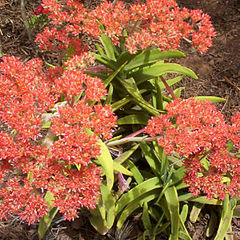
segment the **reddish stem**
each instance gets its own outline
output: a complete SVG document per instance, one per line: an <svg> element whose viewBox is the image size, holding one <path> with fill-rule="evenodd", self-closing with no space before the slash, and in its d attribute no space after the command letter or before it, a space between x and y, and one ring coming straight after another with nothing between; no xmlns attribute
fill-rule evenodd
<svg viewBox="0 0 240 240"><path fill-rule="evenodd" d="M167 83L165 79L161 76L159 76L166 88L168 92L169 92L173 99L174 101L176 98L176 97L173 91Z"/></svg>
<svg viewBox="0 0 240 240"><path fill-rule="evenodd" d="M141 132L142 134L145 130L145 128L141 129L125 137L125 138L134 137L140 134Z"/></svg>

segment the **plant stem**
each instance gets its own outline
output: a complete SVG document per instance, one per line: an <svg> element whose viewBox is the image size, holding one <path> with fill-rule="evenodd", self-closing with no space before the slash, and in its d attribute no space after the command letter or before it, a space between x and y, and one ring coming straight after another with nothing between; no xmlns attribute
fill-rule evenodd
<svg viewBox="0 0 240 240"><path fill-rule="evenodd" d="M176 97L173 91L167 83L165 79L161 76L159 76L166 88L168 92L169 92L173 99L174 101L176 98Z"/></svg>
<svg viewBox="0 0 240 240"><path fill-rule="evenodd" d="M145 136L144 136L142 137L126 137L122 139L110 142L106 144L108 147L118 145L120 145L131 142L151 142L157 140L157 137L151 137L153 138Z"/></svg>
<svg viewBox="0 0 240 240"><path fill-rule="evenodd" d="M139 135L139 134L144 132L145 128L141 129L125 137L125 138L134 137L138 135Z"/></svg>

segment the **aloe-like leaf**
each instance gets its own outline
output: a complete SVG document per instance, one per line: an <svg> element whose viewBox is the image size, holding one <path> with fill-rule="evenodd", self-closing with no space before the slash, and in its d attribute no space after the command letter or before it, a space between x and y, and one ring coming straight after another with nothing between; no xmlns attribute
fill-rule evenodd
<svg viewBox="0 0 240 240"><path fill-rule="evenodd" d="M100 38L99 38L104 47L104 49L108 58L110 58L110 59L115 61L116 60L114 52L114 45L113 47L112 42L111 40L107 35L103 33Z"/></svg>
<svg viewBox="0 0 240 240"><path fill-rule="evenodd" d="M120 216L117 223L117 228L120 229L124 223L126 219L130 216L132 212L136 210L136 209L140 207L146 202L153 201L151 200L156 199L159 194L159 189L153 189L153 190L146 192L145 193L140 195L138 194L139 197L135 198L135 200L130 202L123 211Z"/></svg>
<svg viewBox="0 0 240 240"><path fill-rule="evenodd" d="M181 217L179 217L180 225L182 230L179 232L179 236L181 239L188 240L192 240L192 239L189 233L188 232L186 227L185 226L183 221Z"/></svg>
<svg viewBox="0 0 240 240"><path fill-rule="evenodd" d="M41 219L39 224L38 229L39 238L42 239L51 225L52 222L58 211L58 209L59 208L55 207L53 208L52 208L48 214L47 214L42 218Z"/></svg>
<svg viewBox="0 0 240 240"><path fill-rule="evenodd" d="M153 94L153 106L156 107L156 108L160 110L164 110L163 105L163 97L161 85L160 83L162 82L158 79L160 78L158 78L156 76L155 81L156 94ZM155 106L154 105L154 101L155 102Z"/></svg>
<svg viewBox="0 0 240 240"><path fill-rule="evenodd" d="M123 51L117 59L117 63L115 63L119 66L120 66L125 62L129 62L137 55L135 54L130 54L129 52L125 51L124 52ZM125 67L123 70L125 71Z"/></svg>
<svg viewBox="0 0 240 240"><path fill-rule="evenodd" d="M192 240L191 236L188 234L188 236L185 232L181 231L179 233L179 238L182 240Z"/></svg>
<svg viewBox="0 0 240 240"><path fill-rule="evenodd" d="M185 54L179 51L161 51L161 50L157 48L155 49L148 49L137 55L125 66L124 70L128 71L138 67L140 67L154 63L161 60L172 58L181 58L185 57Z"/></svg>
<svg viewBox="0 0 240 240"><path fill-rule="evenodd" d="M126 61L125 63L124 63L115 71L106 79L104 81L104 87L106 88L109 84L117 75L123 68L127 63Z"/></svg>
<svg viewBox="0 0 240 240"><path fill-rule="evenodd" d="M99 142L101 151L101 155L98 157L97 158L99 161L104 170L107 180L107 185L109 188L110 189L112 188L114 181L114 173L113 164L113 160L108 148L105 143L103 143L99 138Z"/></svg>
<svg viewBox="0 0 240 240"><path fill-rule="evenodd" d="M51 123L52 122L48 121L44 123L41 128L46 129L50 128L51 124Z"/></svg>
<svg viewBox="0 0 240 240"><path fill-rule="evenodd" d="M185 90L185 87L180 87L174 90L174 95L177 97L175 98L180 98L181 97L181 93L184 88Z"/></svg>
<svg viewBox="0 0 240 240"><path fill-rule="evenodd" d="M102 48L99 44L96 43L95 45L99 54L103 57L107 57L106 56Z"/></svg>
<svg viewBox="0 0 240 240"><path fill-rule="evenodd" d="M110 82L108 93L106 99L106 104L111 104L112 100L113 90L114 90L112 85Z"/></svg>
<svg viewBox="0 0 240 240"><path fill-rule="evenodd" d="M96 230L98 232L103 235L104 235L109 231L106 220L101 218L101 216L91 216L90 215L89 220L91 224Z"/></svg>
<svg viewBox="0 0 240 240"><path fill-rule="evenodd" d="M51 192L48 191L45 195L45 199L47 204L51 210L50 210L48 214L47 214L42 218L40 220L39 227L38 225L38 230L39 238L42 239L51 225L52 222L54 218L58 211L58 209L57 207L53 207L53 202L54 198Z"/></svg>
<svg viewBox="0 0 240 240"><path fill-rule="evenodd" d="M106 211L106 217L107 227L109 230L112 226L114 222L115 218L115 200L111 193L111 192L108 187L104 184L102 184L101 189L101 195L103 203L103 205Z"/></svg>
<svg viewBox="0 0 240 240"><path fill-rule="evenodd" d="M227 100L224 98L213 96L195 96L197 97L192 97L199 100L201 100L199 101L208 100L212 102L212 103L223 102Z"/></svg>
<svg viewBox="0 0 240 240"><path fill-rule="evenodd" d="M134 145L131 149L124 152L118 157L114 159L114 162L116 162L120 164L124 162L138 149L139 145L140 144L135 144L137 145Z"/></svg>
<svg viewBox="0 0 240 240"><path fill-rule="evenodd" d="M115 171L120 172L124 174L129 176L133 176L133 173L123 166L117 162L113 161L113 166Z"/></svg>
<svg viewBox="0 0 240 240"><path fill-rule="evenodd" d="M147 125L147 123L150 118L150 116L146 114L131 114L133 115L128 115L124 117L118 119L117 122L118 125L133 124L138 124Z"/></svg>
<svg viewBox="0 0 240 240"><path fill-rule="evenodd" d="M206 231L206 235L207 237L211 237L213 235L218 224L218 218L216 213L212 210L211 210L209 223Z"/></svg>
<svg viewBox="0 0 240 240"><path fill-rule="evenodd" d="M120 100L113 103L112 106L113 111L115 111L119 109L129 103L132 99L132 97L128 96L126 97L125 97Z"/></svg>
<svg viewBox="0 0 240 240"><path fill-rule="evenodd" d="M140 146L143 153L149 165L153 171L153 172L157 174L159 171L159 170L161 167L160 163L158 159L154 154L152 151L151 147L148 144L144 143L140 143Z"/></svg>
<svg viewBox="0 0 240 240"><path fill-rule="evenodd" d="M172 181L171 185L172 184L175 185L177 183L182 180L183 177L186 170L186 169L185 167L182 167L178 168L176 171L175 169L171 177Z"/></svg>
<svg viewBox="0 0 240 240"><path fill-rule="evenodd" d="M182 208L182 210L180 216L181 219L183 223L186 221L188 213L188 208L189 210L188 204L184 204Z"/></svg>
<svg viewBox="0 0 240 240"><path fill-rule="evenodd" d="M171 227L171 234L169 240L178 240L179 234L179 204L177 191L175 187L173 185L166 190L164 194L166 199L167 204L170 215Z"/></svg>
<svg viewBox="0 0 240 240"><path fill-rule="evenodd" d="M194 203L194 204L190 213L190 221L194 223L196 222L201 211L204 205L205 204L199 203Z"/></svg>
<svg viewBox="0 0 240 240"><path fill-rule="evenodd" d="M134 79L132 78L126 79L122 79L120 78L118 79L122 85L128 93L130 95L133 97L133 101L138 105L142 107L142 108L146 110L153 115L159 115L159 111L146 101L143 98L141 94L139 89L138 88Z"/></svg>
<svg viewBox="0 0 240 240"><path fill-rule="evenodd" d="M106 58L98 54L94 53L95 60L100 63L109 68L115 71L116 69L117 71L117 67L114 61L109 58L109 60L106 56Z"/></svg>
<svg viewBox="0 0 240 240"><path fill-rule="evenodd" d="M204 204L213 205L221 205L223 204L221 200L215 199L207 199L205 196L197 197L194 198L191 193L187 193L179 196L179 201L191 201L200 203Z"/></svg>
<svg viewBox="0 0 240 240"><path fill-rule="evenodd" d="M134 179L136 180L137 184L141 184L144 180L144 179L141 173L134 163L133 162L129 160L126 164L129 169L133 174Z"/></svg>
<svg viewBox="0 0 240 240"><path fill-rule="evenodd" d="M148 211L148 203L146 202L144 202L143 206L143 210L142 219L144 227L146 230L150 231L152 230L152 226L150 218Z"/></svg>
<svg viewBox="0 0 240 240"><path fill-rule="evenodd" d="M98 141L99 146L100 144L101 155L97 157L98 162L102 167L105 173L107 181L107 185L109 189L111 189L113 185L114 181L114 175L113 160L108 148L104 142L100 139ZM93 135L93 132L88 129L86 129L86 131L89 135Z"/></svg>
<svg viewBox="0 0 240 240"><path fill-rule="evenodd" d="M134 201L136 201L136 199L142 195L151 191L162 187L162 185L161 185L158 177L154 177L154 178L149 179L141 183L126 193L117 201L116 208L116 214L120 213L124 207Z"/></svg>
<svg viewBox="0 0 240 240"><path fill-rule="evenodd" d="M115 111L124 106L133 100L134 99L130 96L126 96L128 97L125 97L121 99L120 100L113 103L112 106L113 111ZM148 91L145 89L141 89L140 92L140 94L142 94Z"/></svg>
<svg viewBox="0 0 240 240"><path fill-rule="evenodd" d="M190 69L182 66L178 64L172 63L157 63L159 64L155 64L149 67L145 67L137 71L130 74L130 76L134 78L136 81L136 82L140 81L143 82L150 79L154 78L167 73L176 73L186 75L191 77L195 79L198 79L197 75Z"/></svg>
<svg viewBox="0 0 240 240"><path fill-rule="evenodd" d="M223 208L221 213L221 217L217 233L214 239L215 240L223 240L227 232L227 231L231 224L233 213L233 211L236 205L236 201L233 199L229 200L229 196L227 195L224 200L223 203Z"/></svg>

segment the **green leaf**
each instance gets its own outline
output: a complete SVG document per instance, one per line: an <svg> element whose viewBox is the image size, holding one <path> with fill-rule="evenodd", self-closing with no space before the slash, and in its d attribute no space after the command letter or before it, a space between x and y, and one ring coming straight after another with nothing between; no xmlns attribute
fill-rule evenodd
<svg viewBox="0 0 240 240"><path fill-rule="evenodd" d="M45 195L45 197L44 197L48 206L52 208L53 206L53 202L54 198L51 192L48 191Z"/></svg>
<svg viewBox="0 0 240 240"><path fill-rule="evenodd" d="M129 103L129 102L133 100L134 99L130 96L126 96L128 97L125 97L121 99L120 100L113 103L112 106L113 110L115 111ZM143 89L141 91L140 89L140 94L142 94L146 92L148 90Z"/></svg>
<svg viewBox="0 0 240 240"><path fill-rule="evenodd" d="M106 100L106 104L111 104L112 100L113 91L114 89L112 85L113 84L110 84L107 96Z"/></svg>
<svg viewBox="0 0 240 240"><path fill-rule="evenodd" d="M194 223L196 222L200 213L202 209L205 204L199 203L196 202L196 204L195 202L190 213L190 221Z"/></svg>
<svg viewBox="0 0 240 240"><path fill-rule="evenodd" d="M172 181L172 185L173 183L174 185L180 181L181 181L183 177L186 170L186 169L185 167L182 167L178 168L176 171L175 169L171 177Z"/></svg>
<svg viewBox="0 0 240 240"><path fill-rule="evenodd" d="M182 231L179 232L179 236L181 239L188 240L192 240L192 239L187 230L181 217L179 217L180 223L180 224Z"/></svg>
<svg viewBox="0 0 240 240"><path fill-rule="evenodd" d="M148 144L144 143L140 143L140 145L142 152L144 156L147 161L147 162L155 174L159 174L158 173L161 168L160 162L159 162L157 157L156 157L152 151L151 147Z"/></svg>
<svg viewBox="0 0 240 240"><path fill-rule="evenodd" d="M188 204L184 204L181 212L180 217L183 223L186 221L188 213L188 208L189 210Z"/></svg>
<svg viewBox="0 0 240 240"><path fill-rule="evenodd" d="M194 97L192 98L197 99L201 101L206 100L208 100L212 102L213 103L219 102L223 102L227 100L224 98L217 97L215 96L196 96L198 97Z"/></svg>
<svg viewBox="0 0 240 240"><path fill-rule="evenodd" d="M133 173L123 166L117 162L113 161L113 166L115 171L120 172L124 174L129 176L133 176Z"/></svg>
<svg viewBox="0 0 240 240"><path fill-rule="evenodd" d="M149 179L141 183L123 195L122 196L117 202L116 207L116 214L120 213L125 206L129 204L133 201L136 201L137 198L148 192L162 187L162 185L161 185L158 177L154 177L154 178Z"/></svg>
<svg viewBox="0 0 240 240"><path fill-rule="evenodd" d="M41 15L36 15L30 18L32 19L29 20L29 24L31 28L36 24L37 24L39 20L41 17Z"/></svg>
<svg viewBox="0 0 240 240"><path fill-rule="evenodd" d="M80 171L81 167L81 164L79 164L75 163L75 165L78 171Z"/></svg>
<svg viewBox="0 0 240 240"><path fill-rule="evenodd" d="M143 221L144 228L150 232L151 232L152 228L152 223L151 225L150 217L148 211L148 203L146 202L144 202L143 207L142 221Z"/></svg>
<svg viewBox="0 0 240 240"><path fill-rule="evenodd" d="M175 187L173 186L167 189L164 194L167 202L168 209L170 214L171 228L171 234L169 240L178 240L179 232L179 204L177 191Z"/></svg>
<svg viewBox="0 0 240 240"><path fill-rule="evenodd" d="M184 88L185 90L185 87L180 87L174 90L174 95L175 93L176 98L180 98L181 97L181 93Z"/></svg>
<svg viewBox="0 0 240 240"><path fill-rule="evenodd" d="M204 196L194 198L191 193L187 193L179 196L179 201L191 201L205 204L212 205L222 205L222 201L217 199L208 199Z"/></svg>
<svg viewBox="0 0 240 240"><path fill-rule="evenodd" d="M96 61L115 71L116 69L117 71L116 64L113 60L112 60L104 57L98 54L94 53L95 59Z"/></svg>
<svg viewBox="0 0 240 240"><path fill-rule="evenodd" d="M221 217L217 233L214 239L215 240L223 240L227 232L229 227L230 227L232 221L233 211L236 205L236 201L232 200L234 199L229 200L229 196L227 195L224 200L223 203L223 208L221 213Z"/></svg>
<svg viewBox="0 0 240 240"><path fill-rule="evenodd" d="M106 53L107 57L108 57L112 60L116 61L115 55L114 52L114 47L113 47L111 39L105 34L102 34L100 38L99 38L104 47L104 49Z"/></svg>
<svg viewBox="0 0 240 240"><path fill-rule="evenodd" d="M129 97L125 97L120 100L113 103L112 106L113 110L115 111L119 109L128 103L132 100L132 97L128 96Z"/></svg>
<svg viewBox="0 0 240 240"><path fill-rule="evenodd" d="M206 231L206 235L207 237L211 237L213 235L218 224L218 218L216 213L211 209L210 216L210 218L208 226Z"/></svg>
<svg viewBox="0 0 240 240"><path fill-rule="evenodd" d="M114 162L116 162L120 164L124 162L138 149L139 145L140 144L135 144L137 145L134 145L131 149L124 152L118 157L114 159Z"/></svg>
<svg viewBox="0 0 240 240"><path fill-rule="evenodd" d="M155 48L157 49L151 49L153 50L148 49L138 54L125 66L124 70L128 71L138 67L143 67L141 66L149 65L158 61L171 58L180 58L185 57L185 54L179 51L169 51L165 52L160 50L161 49Z"/></svg>
<svg viewBox="0 0 240 240"><path fill-rule="evenodd" d="M114 182L114 173L113 164L113 160L108 148L104 142L100 139L99 138L98 143L100 146L101 155L97 157L97 159L100 165L102 166L106 176L107 181L107 185L110 190L111 190ZM86 131L89 135L93 135L93 132L88 129L86 129Z"/></svg>
<svg viewBox="0 0 240 240"><path fill-rule="evenodd" d="M108 148L105 143L103 143L99 138L99 142L101 151L101 155L96 159L99 160L99 161L104 170L107 180L107 185L109 189L111 189L113 185L114 181L114 173L113 164L113 160Z"/></svg>
<svg viewBox="0 0 240 240"><path fill-rule="evenodd" d="M103 50L100 45L96 43L95 45L99 53L102 57L106 57L106 55L105 55Z"/></svg>
<svg viewBox="0 0 240 240"><path fill-rule="evenodd" d="M156 93L155 95L153 91L153 97L152 95L153 101L153 106L160 110L164 110L163 105L163 97L161 85L162 84L159 84L163 82L157 77L155 79L155 84L154 84L156 89Z"/></svg>
<svg viewBox="0 0 240 240"><path fill-rule="evenodd" d="M147 123L150 118L150 116L146 114L131 114L133 115L128 115L117 120L117 124L119 125L132 124L140 124L147 125Z"/></svg>
<svg viewBox="0 0 240 240"><path fill-rule="evenodd" d="M95 209L91 209L90 211L92 215L88 217L91 224L96 230L98 232L103 235L105 235L109 230L107 224L107 222L105 218L106 212L104 212L104 216L101 212L104 211L106 210L103 207L98 204ZM99 209L103 209L101 210Z"/></svg>
<svg viewBox="0 0 240 240"><path fill-rule="evenodd" d="M129 169L133 174L134 179L136 180L137 184L141 184L144 180L144 179L141 173L134 163L133 162L129 160L126 164L127 164L127 166Z"/></svg>
<svg viewBox="0 0 240 240"><path fill-rule="evenodd" d="M115 200L110 191L108 187L104 184L102 184L101 189L101 195L104 207L106 211L106 215L107 227L109 229L111 228L114 222L115 218Z"/></svg>
<svg viewBox="0 0 240 240"><path fill-rule="evenodd" d="M58 209L57 207L53 207L53 202L54 198L51 192L48 191L45 195L45 199L47 204L51 210L50 210L48 214L47 214L42 218L40 220L39 227L38 225L38 230L39 238L42 239L50 226L54 218L58 211Z"/></svg>
<svg viewBox="0 0 240 240"><path fill-rule="evenodd" d="M142 82L141 83L145 81L159 76L168 73L176 73L186 75L191 77L195 79L198 79L197 75L191 70L178 64L172 63L158 63L149 67L145 67L129 75L136 79L137 84L138 82Z"/></svg>
<svg viewBox="0 0 240 240"><path fill-rule="evenodd" d="M128 204L121 214L117 223L117 228L120 229L121 229L122 226L127 218L128 217L130 216L132 212L136 210L136 209L140 207L146 202L153 201L151 200L156 199L159 194L159 189L154 189L154 190L146 192L138 197L134 199L136 200Z"/></svg>
<svg viewBox="0 0 240 240"><path fill-rule="evenodd" d="M170 79L166 80L169 86L173 86L173 85L178 83L179 82L183 79L183 76L177 76L177 77ZM166 88L162 81L158 78L157 77L157 81L161 90L167 89ZM150 82L154 88L153 88L154 90L155 86L156 78L152 79L151 79L147 82ZM138 87L141 83L141 81L137 82L137 83ZM143 85L145 86L146 84L144 81Z"/></svg>
<svg viewBox="0 0 240 240"><path fill-rule="evenodd" d="M51 211L42 218L40 220L39 227L38 225L38 230L39 238L42 239L50 226L54 218L58 211L58 209L59 208L55 207L51 209Z"/></svg>
<svg viewBox="0 0 240 240"><path fill-rule="evenodd" d="M108 85L117 75L123 68L126 64L128 62L123 63L115 72L113 72L104 82L104 87L106 88Z"/></svg>
<svg viewBox="0 0 240 240"><path fill-rule="evenodd" d="M125 79L118 78L120 79L119 80L128 93L129 94L133 97L133 101L138 105L142 107L142 108L146 110L153 115L159 115L159 111L146 101L143 98L133 78Z"/></svg>
<svg viewBox="0 0 240 240"><path fill-rule="evenodd" d="M117 59L117 63L115 63L119 66L121 66L124 62L128 62L132 60L136 55L137 54L130 54L129 52L125 51L123 51ZM125 70L124 68L123 70Z"/></svg>

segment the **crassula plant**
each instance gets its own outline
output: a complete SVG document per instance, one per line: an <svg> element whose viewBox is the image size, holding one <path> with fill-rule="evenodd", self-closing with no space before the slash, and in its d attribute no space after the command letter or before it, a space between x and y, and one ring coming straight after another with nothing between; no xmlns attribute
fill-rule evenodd
<svg viewBox="0 0 240 240"><path fill-rule="evenodd" d="M3 57L1 62L0 91L1 98L0 111L0 120L6 127L1 129L0 157L1 161L0 171L1 175L1 185L0 194L1 200L0 219L6 218L12 214L17 214L31 225L49 212L50 207L45 196L51 195L51 207L56 207L67 219L71 220L77 216L77 210L81 207L94 208L99 197L99 188L101 184L100 170L91 160L96 159L100 154L99 138L108 139L112 136L112 130L116 125L116 117L109 105L102 106L101 101L106 95L106 91L101 80L84 74L82 70L75 68L71 65L71 69L50 69L44 72L42 68L42 60L34 59L25 64L14 57ZM41 142L42 138L43 114L51 111L51 126L49 130L54 137L47 145ZM61 99L65 100L58 105Z"/></svg>
<svg viewBox="0 0 240 240"><path fill-rule="evenodd" d="M176 154L183 160L183 164L187 169L184 181L190 187L190 191L194 196L198 196L202 192L210 199L215 198L224 199L228 193L232 196L239 196L240 182L240 162L236 155L232 154L229 150L235 149L239 149L239 113L232 118L232 125L227 124L222 115L210 101L201 101L192 98L185 100L178 98L166 106L167 114L158 116L153 118L149 121L145 131L152 137L157 137L157 141L167 154ZM229 149L229 142L233 143Z"/></svg>
<svg viewBox="0 0 240 240"><path fill-rule="evenodd" d="M76 40L80 33L86 33L94 37L99 37L103 32L112 40L113 44L123 47L130 53L136 53L141 50L151 47L157 47L163 51L178 49L181 39L185 38L189 38L193 46L197 48L201 52L206 52L209 47L212 46L212 39L215 35L214 29L208 15L199 10L189 10L185 8L179 8L175 0L147 0L146 3L133 3L129 8L123 1L116 1L116 3L105 1L92 10L85 9L83 4L76 0L67 0L63 1L51 0L52 1L43 0L43 7L48 9L51 21L53 27L46 27L42 34L37 35L36 41L41 49L47 50L51 50L54 43L61 49L67 49L73 38Z"/></svg>

